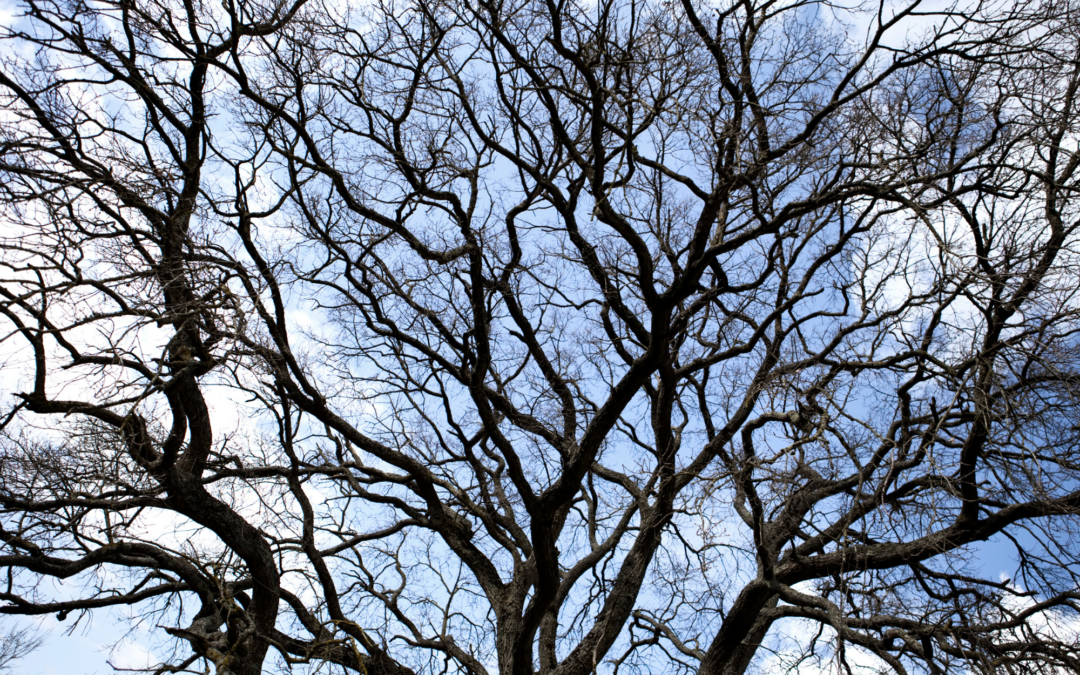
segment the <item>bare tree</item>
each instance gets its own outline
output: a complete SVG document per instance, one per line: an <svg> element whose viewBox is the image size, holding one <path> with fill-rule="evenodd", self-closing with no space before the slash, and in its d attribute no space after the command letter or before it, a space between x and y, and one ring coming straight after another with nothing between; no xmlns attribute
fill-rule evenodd
<svg viewBox="0 0 1080 675"><path fill-rule="evenodd" d="M5 627L0 629L4 634L0 639L0 673L10 673L15 662L27 656L41 646L43 638L29 627L19 628L11 628Z"/></svg>
<svg viewBox="0 0 1080 675"><path fill-rule="evenodd" d="M69 616L129 604L173 649L153 671L250 674L302 665L375 674L433 672L575 675L624 671L737 675L749 671L1080 673L1077 518L1080 507L1078 177L1080 28L1074 3L1049 0L939 6L667 0L405 2L22 0L23 15L5 30L0 89L0 192L4 206L0 311L6 319L0 491L4 614ZM1006 580L979 563L989 539L1012 550L1018 575ZM74 579L79 590L56 596L46 579Z"/></svg>

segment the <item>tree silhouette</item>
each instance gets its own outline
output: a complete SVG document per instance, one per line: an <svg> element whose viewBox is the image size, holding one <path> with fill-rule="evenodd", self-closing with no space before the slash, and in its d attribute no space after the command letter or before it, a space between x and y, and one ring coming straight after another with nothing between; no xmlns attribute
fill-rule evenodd
<svg viewBox="0 0 1080 675"><path fill-rule="evenodd" d="M67 616L127 604L163 632L159 672L257 673L307 664L321 672L581 675L622 671L736 675L753 670L1026 673L1080 672L1075 518L1080 502L1077 213L1080 32L1074 4L1052 0L946 6L644 0L456 2L27 0L5 30L0 90L4 432L0 455L0 563L8 573L0 613ZM1004 581L981 561L1008 547L1018 574ZM62 596L47 579L71 579Z"/></svg>

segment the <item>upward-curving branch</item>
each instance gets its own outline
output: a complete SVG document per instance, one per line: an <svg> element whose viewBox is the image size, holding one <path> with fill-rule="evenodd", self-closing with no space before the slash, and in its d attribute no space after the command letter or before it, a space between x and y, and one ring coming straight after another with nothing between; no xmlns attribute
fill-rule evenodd
<svg viewBox="0 0 1080 675"><path fill-rule="evenodd" d="M584 675L620 671L719 674L801 671L1059 673L1080 671L1076 549L1072 532L1080 506L1080 269L1079 36L1072 2L971 2L938 10L915 3L846 8L832 3L600 1L297 3L22 0L22 15L4 30L0 85L0 313L5 321L0 459L0 613L65 617L125 606L154 619L166 648L150 672L264 673L306 665L326 672ZM1009 579L988 560L1010 549ZM71 580L58 596L48 579Z"/></svg>

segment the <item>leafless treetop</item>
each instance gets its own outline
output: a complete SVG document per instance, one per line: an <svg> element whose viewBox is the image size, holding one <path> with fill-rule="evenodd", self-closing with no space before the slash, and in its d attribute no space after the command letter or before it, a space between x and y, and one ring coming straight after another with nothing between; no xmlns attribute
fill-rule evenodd
<svg viewBox="0 0 1080 675"><path fill-rule="evenodd" d="M4 315L0 463L0 613L69 617L127 604L162 633L154 672L256 673L308 664L321 672L587 675L598 672L737 674L753 671L1080 673L1076 517L1080 502L1079 177L1080 8L1069 0L842 6L826 2L601 0L337 2L24 0L0 47L0 314ZM1015 579L981 563L1006 548ZM48 578L75 580L57 596Z"/></svg>

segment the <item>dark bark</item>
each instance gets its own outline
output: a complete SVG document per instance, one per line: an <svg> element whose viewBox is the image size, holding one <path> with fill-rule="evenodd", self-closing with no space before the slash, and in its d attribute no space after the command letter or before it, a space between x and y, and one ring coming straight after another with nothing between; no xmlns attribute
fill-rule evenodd
<svg viewBox="0 0 1080 675"><path fill-rule="evenodd" d="M4 348L0 459L0 613L63 616L130 604L183 647L158 672L198 667L242 675L272 670L275 659L380 675L440 672L565 675L633 671L741 675L771 657L784 667L848 667L851 649L895 672L1030 672L1077 667L1076 642L1039 627L1075 616L1078 558L1070 536L1080 504L1078 233L1076 128L1080 45L1068 3L980 4L936 13L914 2L872 15L820 5L597 2L294 4L24 1L25 15L0 35L7 49L0 73L0 311ZM994 538L1015 548L1019 578L1006 583L968 563ZM49 596L48 578L83 584L72 599ZM159 530L162 515L189 529L183 538ZM796 620L816 627L814 638L791 633Z"/></svg>

